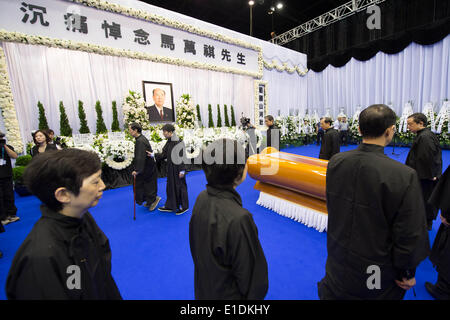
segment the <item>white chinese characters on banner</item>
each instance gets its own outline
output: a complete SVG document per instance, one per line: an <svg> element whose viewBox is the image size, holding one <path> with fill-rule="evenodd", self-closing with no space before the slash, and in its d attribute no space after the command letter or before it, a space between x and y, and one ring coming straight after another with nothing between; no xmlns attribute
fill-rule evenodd
<svg viewBox="0 0 450 320"><path fill-rule="evenodd" d="M168 58L173 63L174 61L187 62L198 65L203 64L214 67L240 71L246 74L253 73L255 77L260 73L258 57L261 51L233 44L224 42L201 35L130 17L116 13L99 10L76 3L60 0L31 0L27 1L5 0L0 0L0 29L12 32L19 32L28 35L47 37L53 39L69 40L79 43L86 43Z"/></svg>

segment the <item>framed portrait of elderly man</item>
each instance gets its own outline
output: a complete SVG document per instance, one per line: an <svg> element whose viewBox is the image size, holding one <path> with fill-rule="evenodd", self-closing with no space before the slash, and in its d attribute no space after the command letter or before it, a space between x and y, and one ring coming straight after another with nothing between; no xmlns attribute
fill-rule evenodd
<svg viewBox="0 0 450 320"><path fill-rule="evenodd" d="M172 85L171 83L155 82L147 81L143 81L143 92L144 96L145 104L150 122L173 122L175 118L174 113L174 105Z"/></svg>

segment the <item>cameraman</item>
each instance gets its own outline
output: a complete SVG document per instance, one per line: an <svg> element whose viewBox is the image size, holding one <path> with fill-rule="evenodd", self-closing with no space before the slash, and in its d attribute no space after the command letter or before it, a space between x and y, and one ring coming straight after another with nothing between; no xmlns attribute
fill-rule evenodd
<svg viewBox="0 0 450 320"><path fill-rule="evenodd" d="M256 142L257 144L255 130L255 126L251 124L250 118L245 118L242 112L242 116L240 120L241 125L240 125L239 129L244 131L244 132L248 134L249 138L248 144L247 145L245 149L246 159L250 156L257 153Z"/></svg>
<svg viewBox="0 0 450 320"><path fill-rule="evenodd" d="M17 209L14 203L14 191L13 186L12 171L11 158L16 159L18 156L13 147L6 144L5 135L3 132L0 132L0 178L0 219L3 226L9 223L14 222L20 219L20 218L16 216Z"/></svg>

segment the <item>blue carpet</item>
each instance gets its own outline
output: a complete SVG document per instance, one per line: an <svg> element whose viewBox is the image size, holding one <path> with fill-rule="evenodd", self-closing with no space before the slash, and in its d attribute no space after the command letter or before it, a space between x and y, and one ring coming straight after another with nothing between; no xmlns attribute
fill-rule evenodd
<svg viewBox="0 0 450 320"><path fill-rule="evenodd" d="M137 206L137 220L133 220L133 199L131 186L106 191L98 206L90 210L98 224L110 240L113 256L112 260L113 274L124 299L174 300L185 299L194 299L193 272L193 262L190 254L188 225L191 215L190 210L180 217L172 213L148 212L145 208ZM266 299L311 300L318 299L317 290L317 283L324 276L326 257L326 233L320 233L311 228L256 205L258 194L253 188L255 181L248 176L246 181L237 188L243 199L243 204L253 215L259 231L259 236L269 267L269 289ZM16 196L16 204L21 221L5 226L7 232L0 234L0 249L5 255L0 261L0 299L6 299L5 288L7 274L16 251L39 217L39 200L33 196L27 197ZM432 299L423 286L426 281L435 282L438 275L427 258L419 267L416 274L417 285L415 288L417 297L413 296L412 290L408 291L405 299ZM202 171L187 174L189 199L191 209L200 192L205 188L206 180ZM311 145L282 150L287 152L317 157L319 150L318 146ZM405 148L395 148L396 155L392 155L392 148L387 147L385 153L396 160L404 162L409 149ZM165 201L165 193L166 179L162 178L158 180L158 193L162 197L161 206ZM444 150L443 155L444 169L450 164L450 151ZM432 243L440 223L438 218L429 234ZM355 146L342 147L341 152L355 148Z"/></svg>

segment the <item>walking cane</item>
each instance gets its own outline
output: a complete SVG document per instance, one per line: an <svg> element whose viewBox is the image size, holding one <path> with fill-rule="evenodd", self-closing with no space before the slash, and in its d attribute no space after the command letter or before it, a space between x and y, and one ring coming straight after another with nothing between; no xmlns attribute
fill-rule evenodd
<svg viewBox="0 0 450 320"><path fill-rule="evenodd" d="M136 220L136 194L135 187L136 181L136 177L134 174L133 179L133 191L134 197L133 201L134 209L134 218L132 219Z"/></svg>

